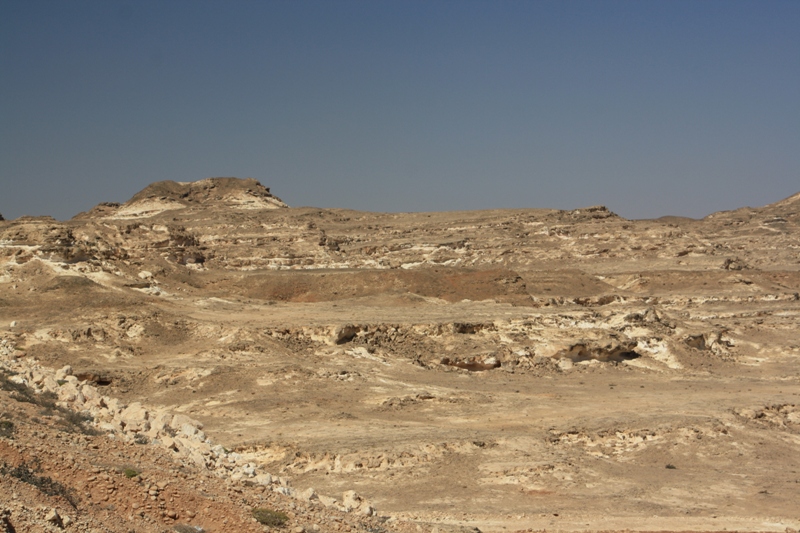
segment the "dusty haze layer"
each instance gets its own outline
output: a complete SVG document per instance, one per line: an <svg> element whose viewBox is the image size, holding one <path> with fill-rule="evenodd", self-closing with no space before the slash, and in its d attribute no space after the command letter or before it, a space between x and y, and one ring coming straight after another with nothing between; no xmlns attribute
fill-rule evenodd
<svg viewBox="0 0 800 533"><path fill-rule="evenodd" d="M800 194L768 206L716 213L703 219L624 220L600 205L572 211L532 209L434 213L369 213L338 209L290 208L254 179L214 178L191 183L162 182L151 185L124 204L103 204L66 222L28 217L0 222L0 320L2 335L26 354L56 369L66 364L111 396L185 414L203 422L210 438L301 489L313 487L323 495L356 489L383 514L442 529L472 527L487 531L535 529L740 530L777 531L800 527L800 334Z"/></svg>

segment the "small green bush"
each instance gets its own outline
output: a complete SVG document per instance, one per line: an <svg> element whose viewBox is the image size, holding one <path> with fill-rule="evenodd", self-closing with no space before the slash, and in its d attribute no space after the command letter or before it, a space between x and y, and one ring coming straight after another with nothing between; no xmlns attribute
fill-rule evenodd
<svg viewBox="0 0 800 533"><path fill-rule="evenodd" d="M272 527L280 527L284 525L288 519L288 517L285 513L265 508L254 508L252 511L253 516L260 524Z"/></svg>
<svg viewBox="0 0 800 533"><path fill-rule="evenodd" d="M141 473L140 472L133 468L124 468L123 473L126 477L127 478L133 478L139 475Z"/></svg>

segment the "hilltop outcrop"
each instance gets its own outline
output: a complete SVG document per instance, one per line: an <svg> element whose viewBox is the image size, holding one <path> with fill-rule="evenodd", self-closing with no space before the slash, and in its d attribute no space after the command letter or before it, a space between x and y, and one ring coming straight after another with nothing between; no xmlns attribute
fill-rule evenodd
<svg viewBox="0 0 800 533"><path fill-rule="evenodd" d="M242 209L247 210L284 208L288 206L270 192L269 188L265 187L255 179L221 178L210 178L194 182L186 182L164 181L153 183L135 195L125 204L102 203L88 212L79 214L74 218L120 218L127 219L151 217L164 212L191 207L198 207L204 209Z"/></svg>

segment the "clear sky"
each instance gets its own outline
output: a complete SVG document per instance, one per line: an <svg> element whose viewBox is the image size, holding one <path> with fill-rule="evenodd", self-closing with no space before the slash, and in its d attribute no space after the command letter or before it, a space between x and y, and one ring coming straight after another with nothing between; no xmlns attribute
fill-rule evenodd
<svg viewBox="0 0 800 533"><path fill-rule="evenodd" d="M64 220L103 201L125 201L154 180L190 181L215 176L255 177L292 206L342 207L374 211L427 211L514 207L573 208L601 203L629 219L671 214L699 217L718 210L768 204L800 191L800 1L516 1L424 0L222 1L0 0L0 212L7 218L48 214Z"/></svg>

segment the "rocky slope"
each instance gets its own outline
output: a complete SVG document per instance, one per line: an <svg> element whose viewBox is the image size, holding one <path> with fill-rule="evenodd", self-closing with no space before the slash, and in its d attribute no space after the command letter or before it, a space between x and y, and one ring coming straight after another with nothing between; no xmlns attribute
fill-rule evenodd
<svg viewBox="0 0 800 533"><path fill-rule="evenodd" d="M260 508L283 514L275 525L298 531L404 531L409 526L390 522L353 491L345 492L339 500L316 493L313 489L300 492L289 486L289 479L274 477L243 460L242 456L213 443L202 433L202 424L186 416L148 408L137 402L126 404L104 395L85 379L79 380L68 366L57 371L42 366L17 351L9 338L0 339L0 468L4 489L0 502L0 527L4 531L176 531L180 533L208 531L264 531L255 514Z"/></svg>
<svg viewBox="0 0 800 533"><path fill-rule="evenodd" d="M800 497L798 323L800 308L800 194L768 206L715 213L703 219L626 220L599 206L570 211L525 209L440 213L375 213L287 206L256 181L215 178L192 183L156 182L124 204L103 204L68 221L26 217L0 224L0 333L26 356L14 360L16 379L61 395L122 449L157 449L182 467L249 483L271 498L316 494L320 512L336 516L345 506L342 494L355 489L364 499L348 516L354 529L401 527L404 519L424 529L471 528L494 531L532 529L747 530L780 531L800 525L795 503ZM73 373L45 380L42 368L65 368ZM44 430L32 425L19 439ZM217 522L207 522L208 530L227 530ZM301 528L314 523L296 515ZM69 446L86 447L83 437Z"/></svg>

